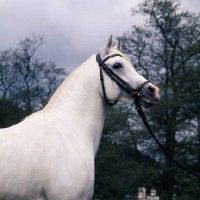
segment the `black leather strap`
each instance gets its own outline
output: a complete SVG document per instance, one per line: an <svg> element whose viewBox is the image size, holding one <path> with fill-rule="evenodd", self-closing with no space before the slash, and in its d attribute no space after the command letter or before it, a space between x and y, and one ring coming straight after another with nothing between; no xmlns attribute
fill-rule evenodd
<svg viewBox="0 0 200 200"><path fill-rule="evenodd" d="M199 178L200 178L200 175L194 173L186 168L181 164L177 161L176 161L174 157L166 151L162 145L158 140L152 131L147 121L144 113L142 109L138 99L136 97L134 101L136 109L139 115L143 121L143 122L151 135L154 139L158 145L167 157L175 164L180 168L190 174Z"/></svg>
<svg viewBox="0 0 200 200"><path fill-rule="evenodd" d="M102 89L104 97L104 98L106 102L109 106L114 106L117 102L118 101L114 101L113 103L108 100L107 97L105 89L104 81L104 77L103 76L101 66L100 69L100 77Z"/></svg>
<svg viewBox="0 0 200 200"><path fill-rule="evenodd" d="M150 82L149 80L148 80L144 82L136 88L136 91L140 91L140 88L141 90L143 86Z"/></svg>
<svg viewBox="0 0 200 200"><path fill-rule="evenodd" d="M125 81L122 79L109 68L106 66L105 62L109 59L113 57L118 56L123 57L119 54L113 54L109 56L102 60L99 53L98 55L97 53L96 57L96 61L98 62L100 69L100 78L103 92L104 98L107 104L111 106L116 104L116 102L112 103L107 99L104 83L104 77L103 79L102 69L100 68L104 68L103 69L106 73L111 79L111 80L115 81L117 85L129 94L130 98L134 98L135 95L138 94L138 91L131 86ZM148 83L148 81L147 81L138 87L140 87L140 90L144 85Z"/></svg>

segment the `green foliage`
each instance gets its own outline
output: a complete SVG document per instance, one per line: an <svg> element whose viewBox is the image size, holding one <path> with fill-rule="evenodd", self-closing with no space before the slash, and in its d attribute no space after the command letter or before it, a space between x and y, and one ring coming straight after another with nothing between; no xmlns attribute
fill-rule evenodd
<svg viewBox="0 0 200 200"><path fill-rule="evenodd" d="M95 189L94 198L101 199L124 199L126 193L136 194L137 191L133 189L136 189L138 184L137 181L137 176L133 172L133 167L138 164L133 161L134 153L130 147L125 145L108 142L107 140L103 139L102 142L101 147L96 158L96 166Z"/></svg>
<svg viewBox="0 0 200 200"><path fill-rule="evenodd" d="M96 163L95 170L95 188L94 195L93 199L118 199L116 200L124 199L126 194L131 194L132 197L136 199L137 197L138 187L144 186L148 188L154 187L160 183L157 181L158 175L157 171L161 165L160 161L156 162L154 160L155 153L147 155L146 148L140 149L141 146L148 146L150 142L149 141L153 142L142 126L141 121L135 111L134 107L125 105L121 103L114 107L108 108L107 118L105 124L102 138L101 143L95 162Z"/></svg>
<svg viewBox="0 0 200 200"><path fill-rule="evenodd" d="M33 35L20 41L17 48L7 50L0 52L0 95L2 100L9 99L22 108L26 110L31 113L40 109L45 106L51 96L57 87L59 86L63 79L62 78L65 73L64 68L58 68L55 64L51 62L47 63L35 58L35 54L38 48L42 45L44 41L43 37Z"/></svg>
<svg viewBox="0 0 200 200"><path fill-rule="evenodd" d="M0 100L0 128L5 128L10 126L19 122L26 117L28 113L26 113L23 109L19 108L16 104L14 104L9 100L4 100L6 101Z"/></svg>
<svg viewBox="0 0 200 200"><path fill-rule="evenodd" d="M17 48L10 49L0 52L0 127L7 127L17 123L23 119L26 116L44 107L56 89L61 83L65 74L64 68L58 68L53 62L49 62L49 63L41 61L41 59L35 58L35 54L38 49L44 42L44 38L40 36L33 35L20 41Z"/></svg>

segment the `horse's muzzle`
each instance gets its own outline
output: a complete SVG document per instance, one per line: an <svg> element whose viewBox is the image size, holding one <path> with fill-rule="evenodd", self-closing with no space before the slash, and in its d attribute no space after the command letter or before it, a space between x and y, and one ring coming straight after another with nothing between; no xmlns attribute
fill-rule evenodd
<svg viewBox="0 0 200 200"><path fill-rule="evenodd" d="M160 99L159 88L154 85L150 83L146 84L140 91L141 96L140 99L140 103L146 108L148 108L152 106L155 106L159 99Z"/></svg>

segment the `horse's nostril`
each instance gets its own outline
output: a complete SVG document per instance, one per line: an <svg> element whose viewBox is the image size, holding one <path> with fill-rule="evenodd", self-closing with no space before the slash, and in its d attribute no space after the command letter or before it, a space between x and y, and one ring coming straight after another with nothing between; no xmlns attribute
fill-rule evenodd
<svg viewBox="0 0 200 200"><path fill-rule="evenodd" d="M155 89L151 86L150 85L147 89L152 95L155 91Z"/></svg>

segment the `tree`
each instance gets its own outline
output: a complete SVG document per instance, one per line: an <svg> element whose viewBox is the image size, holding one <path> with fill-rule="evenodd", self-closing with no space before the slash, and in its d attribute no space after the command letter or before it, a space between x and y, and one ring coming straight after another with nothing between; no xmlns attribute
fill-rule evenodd
<svg viewBox="0 0 200 200"><path fill-rule="evenodd" d="M12 102L25 110L29 113L31 113L44 107L55 90L62 81L62 77L66 74L64 68L59 68L52 62L48 63L44 62L39 59L35 58L35 54L37 50L44 42L44 38L40 36L33 35L20 41L16 49L11 49L1 52L0 57L0 86L1 96L2 100L10 99Z"/></svg>
<svg viewBox="0 0 200 200"><path fill-rule="evenodd" d="M8 100L0 100L0 126L1 128L5 128L17 123L24 119L27 115L27 112L21 108L18 107L18 105L12 103L12 101Z"/></svg>
<svg viewBox="0 0 200 200"><path fill-rule="evenodd" d="M138 193L138 187L145 186L150 187L148 184L150 179L153 181L157 179L157 176L155 172L158 168L159 164L155 162L152 156L146 154L146 152L141 152L140 147L145 145L149 143L150 138L142 128L142 124L135 111L134 107L121 103L119 103L114 107L109 107L107 113L107 117L106 119L100 146L95 162L95 186L94 195L93 199L105 199L110 200L112 199L123 200L127 194L131 194L132 198L136 200Z"/></svg>
<svg viewBox="0 0 200 200"><path fill-rule="evenodd" d="M200 14L191 13L180 8L180 0L143 0L137 7L131 10L133 15L140 14L146 16L146 23L143 27L133 26L132 31L124 34L121 38L125 44L123 47L125 53L130 55L133 62L138 71L151 80L158 84L161 89L161 99L159 103L155 108L151 109L151 116L149 116L154 130L162 142L168 152L179 160L186 164L187 167L194 171L199 172L195 166L200 164L199 161L199 106L200 90L198 86L199 81L200 69ZM159 153L155 161L163 165L159 173L161 174L157 182L150 182L158 188L162 199L167 200L171 200L174 193L181 198L187 195L182 191L186 180L194 181L193 177L191 177L174 167L173 163L166 157L163 154ZM144 149L148 154L154 151L158 152L157 147L150 142ZM191 196L191 199L196 199L195 195L191 191L186 194ZM188 148L185 142L192 144L194 148ZM188 156L186 157L183 152Z"/></svg>

